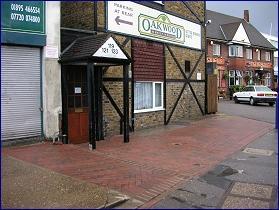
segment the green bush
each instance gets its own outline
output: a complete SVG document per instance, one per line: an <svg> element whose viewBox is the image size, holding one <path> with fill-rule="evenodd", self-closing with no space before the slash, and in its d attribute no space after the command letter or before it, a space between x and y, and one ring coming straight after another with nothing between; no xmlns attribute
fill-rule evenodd
<svg viewBox="0 0 279 210"><path fill-rule="evenodd" d="M234 95L232 94L236 92L241 92L243 90L244 86L242 85L234 85L229 87L230 93L230 95Z"/></svg>

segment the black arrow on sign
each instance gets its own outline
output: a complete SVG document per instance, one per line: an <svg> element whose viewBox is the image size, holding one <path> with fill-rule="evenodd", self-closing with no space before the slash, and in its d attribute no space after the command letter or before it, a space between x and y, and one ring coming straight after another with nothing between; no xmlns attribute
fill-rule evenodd
<svg viewBox="0 0 279 210"><path fill-rule="evenodd" d="M120 16L117 16L115 19L116 22L119 26L121 22L122 23L130 25L133 25L133 22L131 22L120 19Z"/></svg>

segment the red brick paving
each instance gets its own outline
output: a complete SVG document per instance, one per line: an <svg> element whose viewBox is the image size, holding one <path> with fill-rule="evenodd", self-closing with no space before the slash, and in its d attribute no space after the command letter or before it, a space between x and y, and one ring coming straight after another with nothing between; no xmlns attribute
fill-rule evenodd
<svg viewBox="0 0 279 210"><path fill-rule="evenodd" d="M112 188L137 198L142 201L146 202L162 193L181 181L188 178L202 174L227 157L240 149L258 137L266 133L273 128L272 124L257 121L239 117L225 116L216 116L168 130L156 129L150 134L142 135L142 131L131 135L130 143L124 144L122 136L116 136L104 141L97 142L97 150L89 152L87 144L77 145L54 145L47 143L22 147L10 148L6 148L2 150L2 155L9 155L14 157L57 172L93 183Z"/></svg>

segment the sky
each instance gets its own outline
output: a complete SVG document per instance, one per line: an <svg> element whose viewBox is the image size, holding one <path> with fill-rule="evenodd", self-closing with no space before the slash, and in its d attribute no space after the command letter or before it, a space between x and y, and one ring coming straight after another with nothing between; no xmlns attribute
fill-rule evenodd
<svg viewBox="0 0 279 210"><path fill-rule="evenodd" d="M268 34L270 34L271 22L272 24L271 35L278 36L278 1L207 1L206 4L207 9L236 17L243 18L243 10L249 10L250 22L255 27L261 32Z"/></svg>

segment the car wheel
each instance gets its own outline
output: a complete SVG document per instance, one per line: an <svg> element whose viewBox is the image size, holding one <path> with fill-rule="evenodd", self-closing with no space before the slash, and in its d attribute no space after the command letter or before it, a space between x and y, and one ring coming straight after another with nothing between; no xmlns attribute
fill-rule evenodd
<svg viewBox="0 0 279 210"><path fill-rule="evenodd" d="M240 103L239 102L237 98L237 96L234 97L234 102L236 103Z"/></svg>
<svg viewBox="0 0 279 210"><path fill-rule="evenodd" d="M271 102L270 101L269 106L273 106L274 104L275 103Z"/></svg>
<svg viewBox="0 0 279 210"><path fill-rule="evenodd" d="M253 97L251 97L249 103L250 101L250 105L253 105L251 106L255 105L255 103Z"/></svg>

